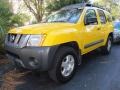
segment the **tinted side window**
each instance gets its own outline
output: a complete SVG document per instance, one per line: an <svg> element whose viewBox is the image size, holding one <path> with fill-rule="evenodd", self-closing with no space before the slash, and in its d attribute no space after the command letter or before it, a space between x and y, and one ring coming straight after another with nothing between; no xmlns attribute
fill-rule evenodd
<svg viewBox="0 0 120 90"><path fill-rule="evenodd" d="M105 14L102 10L98 10L98 13L100 17L100 21L102 24L106 24L106 18Z"/></svg>
<svg viewBox="0 0 120 90"><path fill-rule="evenodd" d="M97 20L97 16L95 11L96 10L91 9L87 10L85 17L85 19L88 18L96 18ZM95 23L93 24L97 24L99 23Z"/></svg>

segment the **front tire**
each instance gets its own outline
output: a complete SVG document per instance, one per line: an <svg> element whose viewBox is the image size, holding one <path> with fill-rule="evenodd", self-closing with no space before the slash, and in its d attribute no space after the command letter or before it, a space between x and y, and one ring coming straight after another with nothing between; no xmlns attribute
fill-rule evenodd
<svg viewBox="0 0 120 90"><path fill-rule="evenodd" d="M78 58L78 56L76 52L73 48L65 46L61 47L60 47L55 56L54 60L55 62L52 69L49 71L49 75L51 79L59 83L65 83L72 79L72 78L74 75L76 71L78 63L77 64Z"/></svg>
<svg viewBox="0 0 120 90"><path fill-rule="evenodd" d="M105 46L101 48L101 50L102 54L106 55L110 54L112 46L112 38L113 37L109 36L107 42Z"/></svg>

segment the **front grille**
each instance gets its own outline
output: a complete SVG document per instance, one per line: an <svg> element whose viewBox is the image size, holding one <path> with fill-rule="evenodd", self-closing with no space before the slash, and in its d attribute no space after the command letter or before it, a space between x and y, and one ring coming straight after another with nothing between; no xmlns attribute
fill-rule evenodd
<svg viewBox="0 0 120 90"><path fill-rule="evenodd" d="M19 34L8 34L8 42L10 43L14 43L18 44L20 40L20 38L23 36Z"/></svg>
<svg viewBox="0 0 120 90"><path fill-rule="evenodd" d="M16 46L14 47L18 48L16 47L21 48L25 46L26 46L28 40L30 35L18 34L8 34L5 41L5 44L8 44L10 46Z"/></svg>

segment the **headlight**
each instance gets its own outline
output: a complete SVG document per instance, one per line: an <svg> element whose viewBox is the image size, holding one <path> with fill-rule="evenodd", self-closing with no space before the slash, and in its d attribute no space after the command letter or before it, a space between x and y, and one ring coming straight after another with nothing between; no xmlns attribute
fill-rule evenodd
<svg viewBox="0 0 120 90"><path fill-rule="evenodd" d="M29 39L27 43L27 46L39 46L42 42L44 38L44 35L30 35Z"/></svg>

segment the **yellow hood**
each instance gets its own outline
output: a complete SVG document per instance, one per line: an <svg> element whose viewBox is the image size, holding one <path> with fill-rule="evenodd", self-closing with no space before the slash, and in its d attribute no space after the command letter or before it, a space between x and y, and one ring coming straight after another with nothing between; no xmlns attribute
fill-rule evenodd
<svg viewBox="0 0 120 90"><path fill-rule="evenodd" d="M50 32L54 30L57 30L69 28L73 26L74 25L76 24L68 23L39 23L41 24L30 25L26 26L13 29L8 32L10 33L23 34L45 34Z"/></svg>

